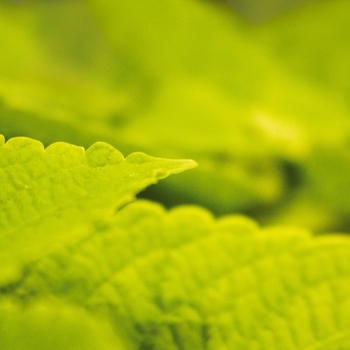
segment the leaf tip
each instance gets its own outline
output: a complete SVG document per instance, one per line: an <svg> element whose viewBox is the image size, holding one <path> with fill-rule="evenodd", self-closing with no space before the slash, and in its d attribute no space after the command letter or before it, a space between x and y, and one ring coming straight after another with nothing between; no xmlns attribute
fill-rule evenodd
<svg viewBox="0 0 350 350"><path fill-rule="evenodd" d="M177 171L173 173L176 173L181 172L192 169L196 168L198 165L199 164L195 161L191 159L178 159L180 160L175 160L173 161L177 163L178 170L174 170Z"/></svg>
<svg viewBox="0 0 350 350"><path fill-rule="evenodd" d="M198 165L194 160L186 159L170 159L153 157L141 152L134 152L126 157L126 163L134 165L144 165L148 163L155 167L156 174L158 179L166 177L171 174L175 174L194 168Z"/></svg>

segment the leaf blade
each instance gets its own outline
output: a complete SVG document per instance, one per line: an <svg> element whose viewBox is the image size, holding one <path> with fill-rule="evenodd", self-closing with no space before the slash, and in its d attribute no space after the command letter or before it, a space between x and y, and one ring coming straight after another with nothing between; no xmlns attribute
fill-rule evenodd
<svg viewBox="0 0 350 350"><path fill-rule="evenodd" d="M124 159L122 154L106 143L96 143L85 152L83 148L63 143L53 144L45 149L40 142L26 138L13 138L0 146L0 173L2 188L0 199L0 238L2 243L0 259L5 266L14 263L16 259L27 261L33 260L38 253L59 243L54 240L62 241L78 239L86 234L85 224L103 216L111 215L120 207L133 199L136 194L144 188L173 173L177 173L196 166L195 161L185 160L167 160L148 156L142 153L135 153Z"/></svg>
<svg viewBox="0 0 350 350"><path fill-rule="evenodd" d="M111 321L128 333L131 339L138 339L138 346L192 349L241 348L248 349L260 346L264 349L311 349L329 345L348 344L347 335L350 329L350 321L347 310L350 303L350 263L348 258L350 250L350 239L344 235L314 237L306 230L285 227L259 228L253 220L240 216L228 216L216 221L208 211L195 207L182 207L166 212L161 206L148 202L138 201L122 209L115 218L102 229L95 231L88 240L55 253L30 266L28 275L15 292L22 298L28 298L32 295L46 296L50 295L82 305L98 313L107 311Z"/></svg>

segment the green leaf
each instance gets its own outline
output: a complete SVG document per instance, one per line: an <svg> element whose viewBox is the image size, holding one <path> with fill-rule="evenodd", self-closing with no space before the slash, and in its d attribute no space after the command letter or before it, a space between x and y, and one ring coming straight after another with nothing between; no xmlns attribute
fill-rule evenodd
<svg viewBox="0 0 350 350"><path fill-rule="evenodd" d="M0 196L0 260L2 267L1 282L13 274L22 263L34 260L43 253L64 243L82 238L87 234L85 224L109 215L125 204L132 200L137 193L146 187L169 175L194 167L197 163L187 160L169 160L151 157L141 153L132 153L125 160L122 154L109 145L101 142L93 145L85 152L84 148L62 143L55 143L45 149L40 142L26 138L13 138L5 143L4 137L0 135L0 181L2 185Z"/></svg>
<svg viewBox="0 0 350 350"><path fill-rule="evenodd" d="M256 43L261 45L273 55L282 64L297 77L301 77L318 87L339 98L349 107L348 94L350 87L349 79L350 69L347 63L350 58L349 38L344 34L350 30L349 20L350 9L346 1L316 1L311 4L300 8L263 26L253 29L253 34L256 38Z"/></svg>
<svg viewBox="0 0 350 350"><path fill-rule="evenodd" d="M313 32L324 33L326 20L308 18L307 8L291 13L284 24L283 18L263 27L252 27L209 3L198 1L170 0L159 2L153 0L103 1L86 0L94 14L99 20L116 51L127 53L138 75L148 76L153 88L148 107L140 110L137 118L132 118L117 131L120 135L117 139L129 142L149 153L172 154L176 157L194 157L203 165L197 173L189 173L162 183L160 187L173 195L167 198L156 193L153 198L161 199L166 204L181 203L199 203L220 214L235 211L256 213L274 210L294 196L294 190L298 191L308 185L309 170L307 163L310 154L318 147L338 149L346 147L350 128L349 119L349 109L342 97L319 88L319 84L305 75L293 74L285 62L290 57L301 60L300 52L313 50L313 36L308 31L308 24L313 25ZM317 45L327 52L328 57L340 71L339 59L344 55L334 55L319 37ZM330 3L326 5L315 5L314 14L321 7L332 8L332 19L343 5ZM337 44L341 25L336 25L330 38ZM297 41L300 48L289 55L296 45L290 45L288 33ZM285 57L277 51L287 45ZM319 61L312 60L309 66L315 66ZM317 206L316 197L308 198ZM343 53L349 45L341 45ZM348 74L337 74L345 79ZM291 21L293 30L287 26ZM321 13L326 17L327 9ZM297 173L297 180L292 178Z"/></svg>
<svg viewBox="0 0 350 350"><path fill-rule="evenodd" d="M245 28L237 19L212 4L198 1L168 0L160 2L149 0L145 2L138 0L132 0L128 2L118 1L105 1L85 0L92 12L100 22L118 54L127 57L134 67L135 72L149 78L157 90L172 79L191 78L205 83L209 81L216 87L234 92L236 97L245 101L258 96L269 81L273 81L284 76L283 72L276 68L267 55L244 37ZM271 75L272 72L278 72L279 76Z"/></svg>
<svg viewBox="0 0 350 350"><path fill-rule="evenodd" d="M0 39L3 53L0 58L0 112L1 133L7 137L20 136L29 136L39 139L47 145L56 141L81 142L85 147L101 139L101 122L106 120L117 123L122 119L121 115L137 94L133 89L121 90L123 82L125 70L100 32L98 27L82 1L73 0L68 2L34 2L29 6L11 6L3 2L0 5Z"/></svg>
<svg viewBox="0 0 350 350"><path fill-rule="evenodd" d="M152 188L144 194L169 206L179 203L195 203L204 205L218 214L234 212L253 213L259 220L265 216L276 217L281 207L293 206L292 200L300 191L310 196L305 200L316 208L303 216L310 219L318 211L320 220L304 221L304 225L322 229L343 227L349 212L336 209L345 205L334 205L334 199L325 195L320 208L317 195L309 188L309 180L317 174L307 163L319 162L310 158L320 148L336 151L335 159L342 159L342 149L347 147L350 123L347 99L347 65L341 62L348 56L346 34L346 6L341 2L322 3L291 12L288 16L256 28L211 3L193 0L139 1L115 1L73 0L68 2L36 2L30 7L11 7L2 3L0 14L0 33L5 49L0 59L0 94L3 98L0 108L1 131L6 137L24 135L39 139L46 145L58 140L88 146L98 140L104 140L126 154L137 150L162 157L195 158L203 165L195 172L189 172L161 184L157 190ZM331 224L323 228L323 211ZM299 67L300 52L307 52ZM341 188L344 182L340 179L334 188ZM326 25L329 12L333 21ZM315 182L324 183L321 175Z"/></svg>
<svg viewBox="0 0 350 350"><path fill-rule="evenodd" d="M78 350L84 349L89 350L98 350L129 349L113 332L109 324L100 319L94 318L85 310L73 306L60 303L39 302L32 305L21 306L9 301L2 301L0 304L0 311L1 315L0 324L0 335L1 349L6 350L44 350L48 349L55 350L61 350L65 349Z"/></svg>
<svg viewBox="0 0 350 350"><path fill-rule="evenodd" d="M284 227L259 228L253 220L240 216L229 216L216 220L205 210L195 207L180 207L168 212L158 205L148 202L138 201L125 207L102 227L92 228L89 237L80 242L55 251L43 258L26 266L26 275L12 288L7 289L7 293L28 302L41 298L53 297L84 306L91 312L108 317L116 329L129 336L138 348L161 349L345 349L350 345L350 320L348 311L350 306L350 239L344 235L329 235L314 237L308 232L298 228Z"/></svg>

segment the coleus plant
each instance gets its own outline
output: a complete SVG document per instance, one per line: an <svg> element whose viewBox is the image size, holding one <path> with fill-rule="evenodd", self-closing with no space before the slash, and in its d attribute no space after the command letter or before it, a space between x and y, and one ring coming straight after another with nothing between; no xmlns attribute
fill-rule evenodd
<svg viewBox="0 0 350 350"><path fill-rule="evenodd" d="M0 57L0 132L8 138L15 136L28 136L40 140L46 145L56 141L65 141L85 146L101 140L109 143L125 154L140 151L161 157L194 158L202 165L196 172L187 172L168 179L144 192L144 196L157 199L168 206L180 203L197 203L220 215L235 212L248 214L264 223L286 223L297 224L322 232L330 230L349 230L350 205L343 194L350 188L348 143L350 124L348 98L349 52L348 47L349 7L346 1L320 1L298 9L257 27L246 23L239 17L208 1L192 0L143 0L117 1L72 0L50 2L33 0L30 6L13 6L0 2L0 29L2 53Z"/></svg>
<svg viewBox="0 0 350 350"><path fill-rule="evenodd" d="M135 200L135 195L147 186L167 176L195 167L196 163L190 160L170 160L151 157L141 153L134 153L126 157L106 143L96 143L87 149L64 143L55 143L46 148L38 141L21 137L7 140L0 136L0 314L0 342L2 350L77 349L276 349L348 349L350 344L350 238L340 234L314 236L306 230L285 226L260 228L255 221L239 214L216 218L205 209L197 206L181 206L168 211L159 204L143 200Z"/></svg>
<svg viewBox="0 0 350 350"><path fill-rule="evenodd" d="M33 1L30 6L12 6L0 1L0 131L8 140L0 137L0 349L350 349L350 296L349 237L343 234L311 234L307 226L322 232L339 227L349 231L349 179L350 163L348 144L350 126L348 98L349 79L348 4L344 1L323 1L288 14L257 28L207 2L192 0L143 0L115 1L74 0L49 2ZM159 180L195 166L194 161L153 158L137 151L164 157L197 159L199 168L168 178L137 196L139 192ZM201 204L170 209L139 198L155 198L168 206L185 202ZM111 144L125 154L133 153L125 159ZM233 213L249 213L254 219L239 215ZM54 141L68 141L84 148ZM33 138L10 138L25 135Z"/></svg>

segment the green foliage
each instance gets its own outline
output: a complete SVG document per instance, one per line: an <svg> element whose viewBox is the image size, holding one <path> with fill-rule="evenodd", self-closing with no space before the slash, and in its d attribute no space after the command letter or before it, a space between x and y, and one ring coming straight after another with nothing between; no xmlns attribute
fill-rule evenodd
<svg viewBox="0 0 350 350"><path fill-rule="evenodd" d="M349 30L349 17L350 9L347 1L319 1L316 7L312 3L302 11L295 11L273 21L258 30L254 29L254 34L262 45L266 48L296 75L307 78L310 82L342 99L348 105L347 95L350 87L348 77L350 72L347 63L350 53L348 45L348 38L345 33Z"/></svg>
<svg viewBox="0 0 350 350"><path fill-rule="evenodd" d="M316 195L310 183L324 183L322 173L309 165L317 163L327 168L327 160L317 150L330 148L338 160L346 159L350 124L347 96L347 65L339 62L349 56L347 37L341 34L346 32L348 7L344 1L321 2L299 8L259 27L253 26L210 2L176 0L156 1L85 1L35 2L29 6L17 7L1 4L0 29L5 50L0 59L0 130L6 137L27 136L38 139L47 145L58 140L86 146L102 139L125 153L141 151L163 157L196 159L201 165L196 172L189 172L163 182L159 188L151 188L144 194L169 206L180 203L194 203L204 205L217 214L236 212L251 214L261 222L298 222L317 231L340 229L348 230L348 213L339 190L330 199L328 191L318 186ZM349 181L342 171L332 175L337 190ZM295 208L299 207L300 197L304 208L310 208L309 214L302 211L295 219ZM345 167L340 162L335 168Z"/></svg>
<svg viewBox="0 0 350 350"><path fill-rule="evenodd" d="M350 252L349 237L344 234L319 234L323 232L350 232L350 207L348 199L350 162L349 145L350 126L349 83L349 7L346 1L322 1L306 5L256 27L212 1L188 0L33 1L20 6L0 1L0 135L0 194L0 349L8 349L223 349L350 349ZM158 186L149 186L170 175L195 167L196 163L185 158L196 159L199 168L164 180ZM135 200L135 195L160 202Z"/></svg>
<svg viewBox="0 0 350 350"><path fill-rule="evenodd" d="M25 138L14 138L5 143L1 135L0 152L0 180L2 187L0 198L1 207L0 226L2 240L0 248L0 262L3 267L0 280L11 277L17 264L34 260L58 245L80 239L86 235L82 223L110 214L133 199L136 193L172 173L176 173L195 166L195 162L157 159L141 153L133 153L124 160L123 155L107 144L103 143L96 143L85 152L84 148L62 143L55 143L45 149L40 142ZM5 274L7 266L10 275Z"/></svg>
<svg viewBox="0 0 350 350"><path fill-rule="evenodd" d="M137 152L124 159L118 151L104 143L94 144L85 153L82 148L62 143L53 144L44 150L42 144L31 139L16 138L2 144L0 153L3 190L0 204L2 213L1 232L0 307L2 311L0 338L6 349L43 349L54 344L55 349L71 348L104 349L117 348L124 349L251 349L255 348L268 349L339 349L349 346L350 239L344 235L313 237L305 230L288 227L259 228L253 220L236 214L216 220L208 211L196 206L182 206L167 212L162 206L146 201L137 201L120 208L144 187L168 175L193 167L194 161L156 159ZM11 266L18 271L9 278L8 271Z"/></svg>
<svg viewBox="0 0 350 350"><path fill-rule="evenodd" d="M92 317L83 309L59 303L38 302L33 305L23 306L7 301L2 301L0 305L1 320L0 321L0 330L1 348L4 350L33 350L46 349L59 350L68 349L77 350L81 349L94 350L127 349L126 345L114 335L111 327L107 323Z"/></svg>

